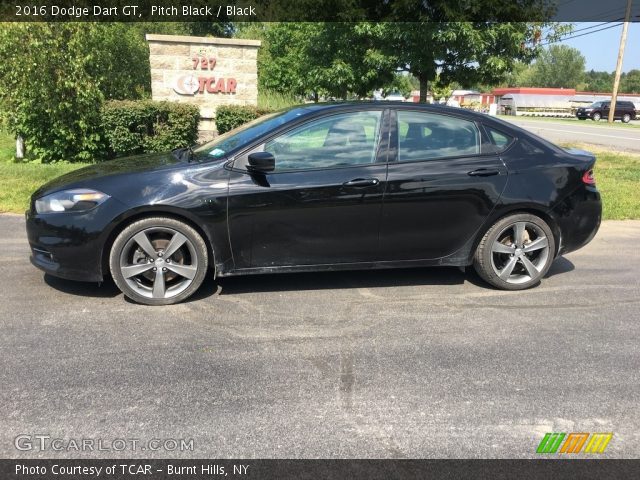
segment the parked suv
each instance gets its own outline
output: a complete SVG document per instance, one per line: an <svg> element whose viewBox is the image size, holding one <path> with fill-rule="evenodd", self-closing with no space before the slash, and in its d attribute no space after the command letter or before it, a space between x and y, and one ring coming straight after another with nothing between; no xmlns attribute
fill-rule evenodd
<svg viewBox="0 0 640 480"><path fill-rule="evenodd" d="M588 118L598 122L601 118L608 118L610 107L610 101L598 101L587 107L577 109L576 115L579 120L585 120ZM636 110L634 104L629 101L617 101L614 116L614 120L620 120L625 123L627 123L631 120L636 119Z"/></svg>

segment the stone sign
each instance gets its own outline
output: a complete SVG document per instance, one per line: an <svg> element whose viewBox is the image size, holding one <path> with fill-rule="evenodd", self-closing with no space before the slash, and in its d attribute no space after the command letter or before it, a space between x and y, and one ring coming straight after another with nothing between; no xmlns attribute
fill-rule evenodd
<svg viewBox="0 0 640 480"><path fill-rule="evenodd" d="M146 38L149 44L152 91L152 100L176 101L194 104L199 106L202 119L199 127L200 141L210 140L215 134L215 113L218 106L225 105L257 105L257 52L261 42L254 40L169 35L147 34Z"/></svg>

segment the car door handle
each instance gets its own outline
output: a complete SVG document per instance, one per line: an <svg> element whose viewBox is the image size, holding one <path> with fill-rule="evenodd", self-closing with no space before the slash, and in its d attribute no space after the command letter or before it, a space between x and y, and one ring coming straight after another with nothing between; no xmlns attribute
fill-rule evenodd
<svg viewBox="0 0 640 480"><path fill-rule="evenodd" d="M483 176L481 177L498 175L501 173L497 170L484 168L479 169L468 172L469 177L470 176Z"/></svg>
<svg viewBox="0 0 640 480"><path fill-rule="evenodd" d="M342 185L349 187L361 187L374 186L378 184L379 180L376 178L357 178L346 182Z"/></svg>

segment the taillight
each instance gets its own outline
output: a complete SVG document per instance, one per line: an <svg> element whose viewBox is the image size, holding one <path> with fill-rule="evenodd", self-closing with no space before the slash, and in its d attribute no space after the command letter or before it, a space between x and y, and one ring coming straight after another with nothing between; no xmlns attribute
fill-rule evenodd
<svg viewBox="0 0 640 480"><path fill-rule="evenodd" d="M584 184L592 186L595 185L595 180L594 173L593 169L590 169L584 173L582 177L582 180Z"/></svg>

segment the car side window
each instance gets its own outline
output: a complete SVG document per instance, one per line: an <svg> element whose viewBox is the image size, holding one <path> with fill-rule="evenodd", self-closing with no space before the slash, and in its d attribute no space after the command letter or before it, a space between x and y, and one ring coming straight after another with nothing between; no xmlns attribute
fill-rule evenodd
<svg viewBox="0 0 640 480"><path fill-rule="evenodd" d="M398 115L398 162L436 159L446 157L480 154L480 137L479 132L474 122L437 114L399 110Z"/></svg>
<svg viewBox="0 0 640 480"><path fill-rule="evenodd" d="M504 133L494 129L485 125L484 127L494 147L493 151L500 152L504 150L512 143L513 137Z"/></svg>
<svg viewBox="0 0 640 480"><path fill-rule="evenodd" d="M375 163L382 112L382 110L344 113L322 118L308 122L267 142L264 147L264 151L272 153L275 158L275 171L285 171L358 165Z"/></svg>

